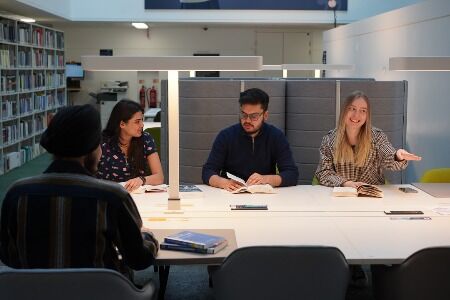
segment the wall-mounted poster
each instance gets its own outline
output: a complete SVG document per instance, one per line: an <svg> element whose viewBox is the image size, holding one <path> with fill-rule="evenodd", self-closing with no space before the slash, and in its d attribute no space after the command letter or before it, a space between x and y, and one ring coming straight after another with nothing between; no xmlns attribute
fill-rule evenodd
<svg viewBox="0 0 450 300"><path fill-rule="evenodd" d="M328 4L328 2L336 3L335 10L346 11L347 9L347 4L348 0L337 0L333 1L325 0L145 0L145 9L212 9L243 10L334 10Z"/></svg>

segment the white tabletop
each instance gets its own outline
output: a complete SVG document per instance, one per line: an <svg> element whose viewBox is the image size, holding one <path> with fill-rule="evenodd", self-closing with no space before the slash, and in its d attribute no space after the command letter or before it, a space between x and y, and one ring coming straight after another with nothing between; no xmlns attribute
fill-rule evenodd
<svg viewBox="0 0 450 300"><path fill-rule="evenodd" d="M450 204L450 198L435 198L421 191L415 194L406 194L398 190L398 185L381 186L385 198L347 197L332 197L332 189L321 186L299 186L276 189L277 194L234 194L207 186L199 185L203 193L194 197L181 197L181 211L167 211L167 193L132 194L146 227L153 229L234 229L238 247L257 245L317 245L334 246L340 249L350 263L399 263L416 251L426 247L450 245L450 216L437 215L432 209L443 204ZM412 217L429 217L432 219L408 219L409 216L391 218L384 213L385 210L421 210L425 214ZM230 204L267 204L268 211L230 211Z"/></svg>

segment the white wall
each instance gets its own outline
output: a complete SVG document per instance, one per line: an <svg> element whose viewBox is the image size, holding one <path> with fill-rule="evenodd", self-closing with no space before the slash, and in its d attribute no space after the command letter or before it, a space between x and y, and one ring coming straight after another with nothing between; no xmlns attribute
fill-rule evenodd
<svg viewBox="0 0 450 300"><path fill-rule="evenodd" d="M450 167L450 72L409 72L389 71L389 57L404 56L450 56L450 0L431 0L422 3L373 17L369 19L344 26L325 32L323 45L328 57L328 63L355 64L355 70L338 73L329 71L327 76L372 77L378 80L408 80L407 132L406 137L407 149L423 157L423 161L411 163L408 168L406 174L407 183L417 181L426 169L440 167Z"/></svg>
<svg viewBox="0 0 450 300"><path fill-rule="evenodd" d="M311 44L304 45L312 52L304 60L296 63L320 63L322 55L322 30L297 27L279 28L217 26L208 27L207 31L203 30L202 26L166 26L160 25L151 29L147 38L147 30L137 30L127 24L117 25L100 24L96 26L78 25L68 23L57 27L65 32L66 61L80 61L81 55L98 55L100 49L113 49L113 55L153 55L157 56L182 55L191 55L195 53L218 53L222 55L257 55L257 49L256 36L262 32L280 33L284 36L291 36L283 33L310 33L311 39ZM147 87L151 86L152 79L162 79L160 74L153 72L108 72L98 72L94 75L90 71L81 83L82 91L78 93L73 93L69 96L77 103L84 103L89 101L88 92L97 92L100 87L100 82L104 80L120 80L129 81L129 91L125 96L132 99L138 99L139 79L144 80ZM221 76L244 77L260 76L254 72L221 72ZM188 72L181 72L180 77L185 77L189 76ZM288 62L279 61L280 64ZM281 45L272 45L276 47Z"/></svg>
<svg viewBox="0 0 450 300"><path fill-rule="evenodd" d="M14 3L15 1L34 7L52 14L66 19L70 19L71 15L71 0L9 0ZM30 15L29 17L34 17Z"/></svg>

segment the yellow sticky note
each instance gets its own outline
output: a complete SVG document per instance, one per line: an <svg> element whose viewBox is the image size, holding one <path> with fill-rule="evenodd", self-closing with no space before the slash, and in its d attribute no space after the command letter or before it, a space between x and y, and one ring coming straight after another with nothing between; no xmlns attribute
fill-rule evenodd
<svg viewBox="0 0 450 300"><path fill-rule="evenodd" d="M148 221L167 221L167 219L162 217L152 217L148 218Z"/></svg>

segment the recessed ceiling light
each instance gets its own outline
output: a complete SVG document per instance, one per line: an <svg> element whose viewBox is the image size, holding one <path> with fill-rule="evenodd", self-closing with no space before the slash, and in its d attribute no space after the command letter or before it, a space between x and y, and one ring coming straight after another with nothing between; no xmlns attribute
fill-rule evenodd
<svg viewBox="0 0 450 300"><path fill-rule="evenodd" d="M20 21L28 23L32 23L36 22L36 20L32 18L20 18Z"/></svg>
<svg viewBox="0 0 450 300"><path fill-rule="evenodd" d="M144 23L132 23L132 27L133 26L138 29L148 29L148 25Z"/></svg>

